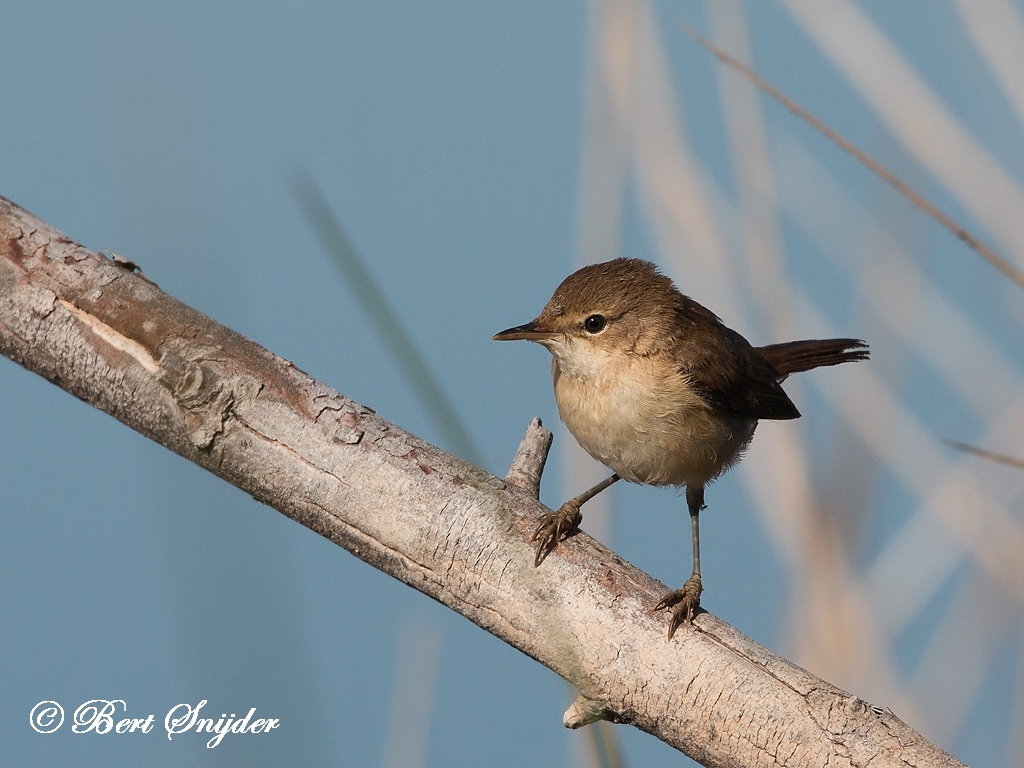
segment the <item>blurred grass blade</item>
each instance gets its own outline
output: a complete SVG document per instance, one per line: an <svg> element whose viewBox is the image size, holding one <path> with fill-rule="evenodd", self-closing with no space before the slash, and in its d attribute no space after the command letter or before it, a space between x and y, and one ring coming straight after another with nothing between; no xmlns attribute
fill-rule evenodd
<svg viewBox="0 0 1024 768"><path fill-rule="evenodd" d="M436 704L442 649L442 633L436 622L428 617L406 618L399 638L389 713L381 762L382 768L424 768L427 764L431 727Z"/></svg>
<svg viewBox="0 0 1024 768"><path fill-rule="evenodd" d="M292 187L297 204L324 248L339 267L353 294L383 341L408 383L451 450L465 460L477 465L481 463L480 454L452 404L398 316L350 240L315 182L305 173L294 176Z"/></svg>
<svg viewBox="0 0 1024 768"><path fill-rule="evenodd" d="M680 23L679 28L725 64L739 72L760 89L778 101L788 110L824 135L907 198L910 203L928 215L982 257L1019 287L1024 289L1024 274L985 245L967 230L941 211L885 167L850 142L824 122L792 101L780 91L743 64L692 29Z"/></svg>
<svg viewBox="0 0 1024 768"><path fill-rule="evenodd" d="M612 724L604 721L599 721L588 727L592 734L593 742L597 755L598 764L603 768L625 768L625 763L619 751Z"/></svg>
<svg viewBox="0 0 1024 768"><path fill-rule="evenodd" d="M1008 466L1020 469L1024 469L1024 460L987 450L954 440L944 438L943 441L948 445L958 450Z"/></svg>
<svg viewBox="0 0 1024 768"><path fill-rule="evenodd" d="M292 187L298 206L323 246L338 265L350 287L423 406L455 453L473 464L480 465L481 461L475 444L441 386L353 245L317 185L308 175L301 173L294 177ZM624 764L619 752L614 735L610 730L593 727L587 730L600 768L621 768Z"/></svg>

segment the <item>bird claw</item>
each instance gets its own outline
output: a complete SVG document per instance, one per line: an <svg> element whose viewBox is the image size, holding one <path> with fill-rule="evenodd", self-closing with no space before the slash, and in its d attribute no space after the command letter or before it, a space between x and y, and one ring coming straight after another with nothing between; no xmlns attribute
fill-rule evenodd
<svg viewBox="0 0 1024 768"><path fill-rule="evenodd" d="M582 518L580 510L581 505L574 500L570 500L562 505L558 510L545 516L537 527L532 538L537 544L535 559L535 567L539 566L550 552L555 548L560 540L566 535L577 530Z"/></svg>
<svg viewBox="0 0 1024 768"><path fill-rule="evenodd" d="M703 590L700 576L694 573L681 588L668 593L654 606L654 611L673 608L668 633L668 640L671 641L676 629L684 623L691 624L694 615L700 603L700 596Z"/></svg>

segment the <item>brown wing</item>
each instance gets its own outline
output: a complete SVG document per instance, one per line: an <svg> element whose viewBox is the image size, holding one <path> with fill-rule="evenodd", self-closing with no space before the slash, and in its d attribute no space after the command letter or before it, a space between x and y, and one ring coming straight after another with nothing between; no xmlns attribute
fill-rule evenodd
<svg viewBox="0 0 1024 768"><path fill-rule="evenodd" d="M738 333L728 328L711 312L687 296L682 309L681 325L685 329L677 343L679 371L689 379L691 385L710 407L721 413L761 419L785 420L798 418L801 414L780 385L781 375L769 362Z"/></svg>

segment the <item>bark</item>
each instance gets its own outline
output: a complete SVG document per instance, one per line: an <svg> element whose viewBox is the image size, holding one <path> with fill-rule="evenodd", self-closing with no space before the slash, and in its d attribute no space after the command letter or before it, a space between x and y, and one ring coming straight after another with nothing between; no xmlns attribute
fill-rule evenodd
<svg viewBox="0 0 1024 768"><path fill-rule="evenodd" d="M551 434L534 422L505 481L418 439L302 372L295 366L162 292L130 262L91 252L4 198L0 198L0 352L327 538L367 562L441 602L553 670L583 692L564 717L571 728L602 718L628 723L649 732L707 766L962 766L893 715L846 693L758 645L707 612L666 642L667 617L650 609L668 589L581 532L563 543L538 569L533 566L532 531L544 510L535 494Z"/></svg>

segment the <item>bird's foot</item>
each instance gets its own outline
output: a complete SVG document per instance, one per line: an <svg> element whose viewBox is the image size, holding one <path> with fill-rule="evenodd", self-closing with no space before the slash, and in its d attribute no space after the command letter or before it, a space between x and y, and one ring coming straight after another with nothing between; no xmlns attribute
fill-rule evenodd
<svg viewBox="0 0 1024 768"><path fill-rule="evenodd" d="M560 540L566 535L577 530L583 516L580 511L581 503L574 499L565 503L556 511L546 515L536 529L532 540L537 542L535 561L535 567L540 565L548 554L555 548Z"/></svg>
<svg viewBox="0 0 1024 768"><path fill-rule="evenodd" d="M677 628L684 623L691 624L694 614L700 603L700 596L703 590L700 576L694 573L682 587L667 594L657 603L653 610L673 608L668 634L668 640L671 640Z"/></svg>

